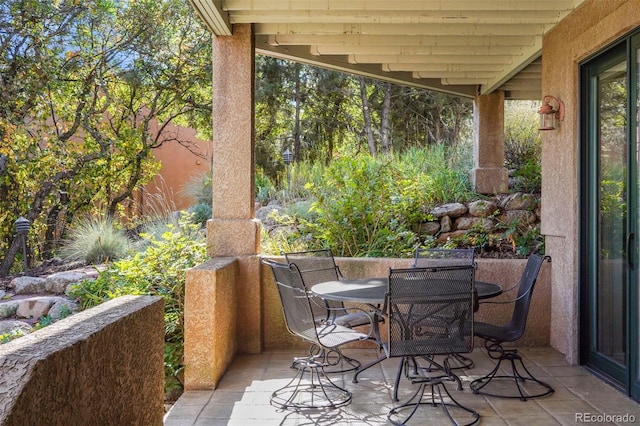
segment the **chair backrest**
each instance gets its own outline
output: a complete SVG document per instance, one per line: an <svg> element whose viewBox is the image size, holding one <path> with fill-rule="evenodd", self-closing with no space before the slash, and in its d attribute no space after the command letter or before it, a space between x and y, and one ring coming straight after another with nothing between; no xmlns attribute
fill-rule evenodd
<svg viewBox="0 0 640 426"><path fill-rule="evenodd" d="M389 275L389 284L385 307L387 318L388 335L385 349L388 357L429 355L470 352L473 348L473 286L475 269L471 264L461 266L400 269L391 269Z"/></svg>
<svg viewBox="0 0 640 426"><path fill-rule="evenodd" d="M505 328L507 332L503 341L513 341L517 340L524 334L534 286L536 282L541 266L545 260L550 260L550 256L544 256L537 254L531 254L528 259L524 270L521 276L517 296L514 303L514 308L510 322Z"/></svg>
<svg viewBox="0 0 640 426"><path fill-rule="evenodd" d="M285 321L287 328L291 333L300 337L311 343L319 344L319 341L316 328L316 324L308 294L307 288L296 264L284 264L263 258L263 262L271 267L277 287L281 302Z"/></svg>
<svg viewBox="0 0 640 426"><path fill-rule="evenodd" d="M295 263L299 269L306 285L310 288L314 285L323 282L340 280L343 277L336 263L333 255L330 249L323 249L319 250L314 250L294 252L281 252L288 263ZM322 320L327 319L330 315L326 309L322 309L323 305L329 308L341 308L345 306L342 302L325 300L326 301L317 300L312 305L313 312L317 319Z"/></svg>
<svg viewBox="0 0 640 426"><path fill-rule="evenodd" d="M418 248L415 253L413 266L418 267L455 266L474 265L474 259L475 253L474 249L424 249Z"/></svg>
<svg viewBox="0 0 640 426"><path fill-rule="evenodd" d="M338 267L335 262L332 252L328 249L314 250L295 252L281 252L288 263L295 263L304 277L305 285L312 286L321 282L339 280L342 276Z"/></svg>

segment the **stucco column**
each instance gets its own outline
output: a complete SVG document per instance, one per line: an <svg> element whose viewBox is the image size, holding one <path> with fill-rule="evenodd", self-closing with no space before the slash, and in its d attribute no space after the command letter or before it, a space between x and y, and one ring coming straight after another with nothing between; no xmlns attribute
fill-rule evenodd
<svg viewBox="0 0 640 426"><path fill-rule="evenodd" d="M259 253L259 222L254 219L254 47L251 25L233 25L233 35L228 37L214 37L213 42L213 174L213 209L212 218L207 224L208 256L217 257L250 255Z"/></svg>
<svg viewBox="0 0 640 426"><path fill-rule="evenodd" d="M504 165L504 92L498 90L490 95L477 95L474 102L474 167L471 178L476 192L483 194L492 194L508 192L508 172Z"/></svg>

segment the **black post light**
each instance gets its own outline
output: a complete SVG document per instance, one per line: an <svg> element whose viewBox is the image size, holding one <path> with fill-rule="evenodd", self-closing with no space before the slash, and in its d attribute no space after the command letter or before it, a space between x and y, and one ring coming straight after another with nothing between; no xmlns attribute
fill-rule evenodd
<svg viewBox="0 0 640 426"><path fill-rule="evenodd" d="M14 223L16 233L21 239L23 254L24 271L26 272L28 269L28 263L26 241L27 235L29 231L31 223L29 220L21 216Z"/></svg>
<svg viewBox="0 0 640 426"><path fill-rule="evenodd" d="M293 161L293 153L288 149L290 148L286 148L286 150L282 153L282 157L284 162L286 166L287 178L287 189L290 189L290 165Z"/></svg>

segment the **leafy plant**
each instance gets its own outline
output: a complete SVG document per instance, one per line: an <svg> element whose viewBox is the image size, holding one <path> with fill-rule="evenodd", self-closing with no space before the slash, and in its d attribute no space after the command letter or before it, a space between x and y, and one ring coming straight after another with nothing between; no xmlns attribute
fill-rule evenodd
<svg viewBox="0 0 640 426"><path fill-rule="evenodd" d="M400 202L402 195L397 193L391 171L387 168L388 164L378 161L367 155L336 160L328 167L325 184L321 187L311 185L307 186L316 198L312 208L318 215L316 223L305 223L305 228L318 241L322 241L338 255L354 257L363 256L377 257L406 252L416 244L416 236L409 228L402 211L408 203Z"/></svg>
<svg viewBox="0 0 640 426"><path fill-rule="evenodd" d="M505 103L505 167L511 170L514 178L513 189L517 191L534 192L540 192L541 188L541 140L537 122L536 105L532 102L510 101Z"/></svg>
<svg viewBox="0 0 640 426"><path fill-rule="evenodd" d="M149 239L145 250L134 255L114 262L93 281L84 281L71 287L69 294L77 299L85 309L110 299L129 294L162 296L165 303L165 389L170 390L181 386L178 377L183 367L181 363L183 351L184 319L184 288L186 276L186 270L201 263L206 260L206 241L198 225L193 223L191 215L184 213L177 226L168 223L166 232L159 236L144 234L143 238Z"/></svg>

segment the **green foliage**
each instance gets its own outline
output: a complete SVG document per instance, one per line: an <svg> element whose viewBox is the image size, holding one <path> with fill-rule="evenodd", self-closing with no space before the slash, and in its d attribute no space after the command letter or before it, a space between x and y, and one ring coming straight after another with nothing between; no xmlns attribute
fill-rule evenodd
<svg viewBox="0 0 640 426"><path fill-rule="evenodd" d="M529 192L540 192L541 188L541 138L538 130L538 115L536 111L536 104L532 102L516 101L507 101L505 105L505 166L512 171L512 176L516 178L512 189L516 191Z"/></svg>
<svg viewBox="0 0 640 426"><path fill-rule="evenodd" d="M416 237L409 229L407 221L403 216L403 211L410 202L404 204L401 191L394 187L393 170L383 163L367 155L363 155L356 158L342 158L333 162L327 169L326 181L323 187L308 186L316 200L312 208L318 215L317 223L306 223L306 229L319 241L323 241L339 256L357 257L361 256L380 257L392 253L399 254L415 244ZM405 181L405 186L411 186L411 182Z"/></svg>
<svg viewBox="0 0 640 426"><path fill-rule="evenodd" d="M173 0L126 2L113 3L90 0L84 2L34 1L8 0L2 3L0 18L4 45L16 48L0 49L0 72L3 76L3 89L0 93L0 154L6 162L6 169L0 176L0 249L0 275L6 274L12 264L16 245L12 224L21 214L31 221L30 246L32 259L52 255L67 225L77 216L106 214L116 217L135 199L134 193L156 174L160 166L152 157L152 150L166 143L184 143L177 134L156 133L170 124L190 125L203 133L211 133L211 51L210 34L198 21L192 8L183 1Z"/></svg>
<svg viewBox="0 0 640 426"><path fill-rule="evenodd" d="M20 330L16 330L8 333L0 334L0 344L3 344L11 341L20 337L24 336L26 334L22 331Z"/></svg>
<svg viewBox="0 0 640 426"><path fill-rule="evenodd" d="M206 244L203 234L197 225L192 223L191 216L185 213L176 226L169 224L168 230L158 237L151 235L142 235L149 240L145 250L127 258L115 261L93 281L84 281L71 288L70 295L78 300L84 308L91 307L110 299L129 294L162 296L165 303L165 385L167 390L180 386L177 376L183 367L181 361L183 350L184 320L184 287L186 276L186 270L201 263L206 260Z"/></svg>
<svg viewBox="0 0 640 426"><path fill-rule="evenodd" d="M276 191L274 183L272 181L264 172L261 167L257 167L255 173L255 185L256 197L257 201L264 205L273 197Z"/></svg>
<svg viewBox="0 0 640 426"><path fill-rule="evenodd" d="M212 217L212 208L211 204L207 204L201 203L202 204L197 204L189 208L189 212L193 214L193 221L203 227L207 220Z"/></svg>
<svg viewBox="0 0 640 426"><path fill-rule="evenodd" d="M71 229L67 238L63 244L60 251L60 255L67 260L81 260L88 264L94 265L121 258L128 254L129 248L129 241L125 233L121 230L116 228L113 219L109 217L100 217L98 218L85 218L77 221Z"/></svg>

